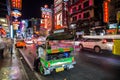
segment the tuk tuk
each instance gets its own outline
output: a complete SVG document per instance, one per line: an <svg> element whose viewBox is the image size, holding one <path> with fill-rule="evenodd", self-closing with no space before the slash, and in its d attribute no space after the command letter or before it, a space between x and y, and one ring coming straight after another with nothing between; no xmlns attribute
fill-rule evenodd
<svg viewBox="0 0 120 80"><path fill-rule="evenodd" d="M37 51L38 57L35 61L35 65L36 63L35 67L42 75L46 75L50 74L54 71L56 72L60 72L66 70L68 70L74 68L74 66L76 63L75 59L74 61L74 56L71 54L75 54L72 52L74 52L74 48L72 44L72 46L65 44L65 41L68 40L73 40L74 38L74 36L70 34L66 34L68 33L64 34L55 34L49 35L46 39L45 44L40 45L37 47ZM51 41L53 42L50 42Z"/></svg>

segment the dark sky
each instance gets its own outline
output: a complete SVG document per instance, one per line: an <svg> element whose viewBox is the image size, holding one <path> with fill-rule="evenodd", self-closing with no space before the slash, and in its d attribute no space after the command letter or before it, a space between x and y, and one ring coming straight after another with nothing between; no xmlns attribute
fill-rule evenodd
<svg viewBox="0 0 120 80"><path fill-rule="evenodd" d="M42 7L46 4L48 4L49 8L54 2L54 0L22 0L22 18L24 19L28 19L29 17L29 19L33 17L36 18L40 18L41 14L40 11L40 7Z"/></svg>

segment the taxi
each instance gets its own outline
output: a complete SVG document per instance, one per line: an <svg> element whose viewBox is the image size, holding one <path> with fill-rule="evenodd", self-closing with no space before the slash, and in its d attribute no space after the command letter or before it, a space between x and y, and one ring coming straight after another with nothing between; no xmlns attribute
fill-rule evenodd
<svg viewBox="0 0 120 80"><path fill-rule="evenodd" d="M21 47L25 47L26 49L26 44L24 40L20 39L22 40L16 40L15 48L16 46L16 48Z"/></svg>

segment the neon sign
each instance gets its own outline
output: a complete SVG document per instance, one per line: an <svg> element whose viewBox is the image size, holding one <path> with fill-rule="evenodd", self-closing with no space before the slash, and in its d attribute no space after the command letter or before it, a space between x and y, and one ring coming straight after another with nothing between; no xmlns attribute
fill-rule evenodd
<svg viewBox="0 0 120 80"><path fill-rule="evenodd" d="M58 5L57 8L56 6L54 10L55 12L56 13L62 10L62 4Z"/></svg>
<svg viewBox="0 0 120 80"><path fill-rule="evenodd" d="M103 8L104 14L104 22L107 23L109 22L109 15L108 6L108 2L106 1L105 0L103 4L104 6L104 10Z"/></svg>
<svg viewBox="0 0 120 80"><path fill-rule="evenodd" d="M11 0L12 5L11 3L12 7L12 8L21 9L22 7L22 0Z"/></svg>

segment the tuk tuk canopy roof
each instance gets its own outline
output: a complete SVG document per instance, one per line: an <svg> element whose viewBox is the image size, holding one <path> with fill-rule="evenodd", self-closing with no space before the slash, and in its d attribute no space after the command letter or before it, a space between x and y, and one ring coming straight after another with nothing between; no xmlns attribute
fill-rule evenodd
<svg viewBox="0 0 120 80"><path fill-rule="evenodd" d="M52 34L47 37L47 40L70 40L74 39L74 36L72 34L66 33L55 33L57 34Z"/></svg>

